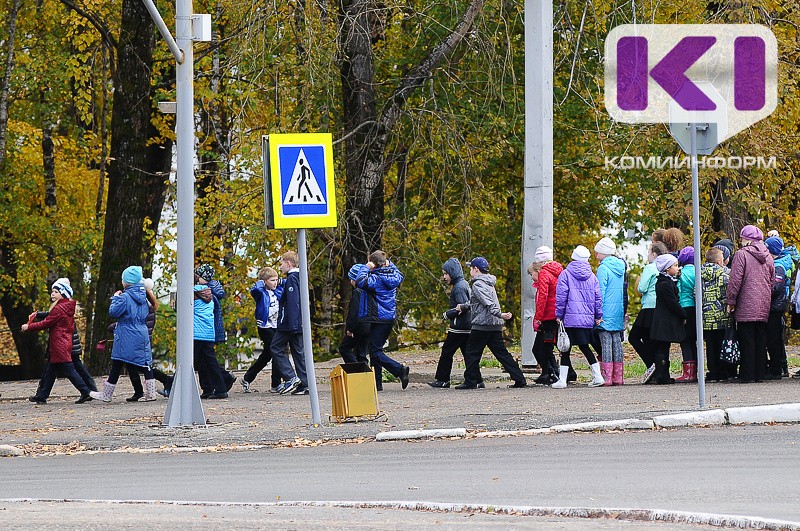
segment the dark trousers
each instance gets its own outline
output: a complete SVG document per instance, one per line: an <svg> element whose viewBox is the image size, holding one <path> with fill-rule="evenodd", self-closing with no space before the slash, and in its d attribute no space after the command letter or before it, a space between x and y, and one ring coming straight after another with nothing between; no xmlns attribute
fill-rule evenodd
<svg viewBox="0 0 800 531"><path fill-rule="evenodd" d="M338 348L339 353L345 363L358 363L356 362L368 363L369 341L369 327L362 325L359 332L352 332L352 335L345 334L343 335ZM375 374L376 388L382 391L382 367L376 359L372 359L371 365Z"/></svg>
<svg viewBox="0 0 800 531"><path fill-rule="evenodd" d="M684 309L687 315L686 324L685 322L686 339L680 343L683 362L693 361L697 361L697 345L696 324L695 320L696 316L696 311L695 307L685 307Z"/></svg>
<svg viewBox="0 0 800 531"><path fill-rule="evenodd" d="M134 373L136 378L139 383L139 390L141 390L141 383L138 379L138 373L140 372L145 375L145 379L150 379L153 377L151 367L143 367L124 362L117 359L112 359L112 365L107 379L108 383L116 385L117 383L123 367L127 368L131 377L132 382ZM134 388L136 390L135 385Z"/></svg>
<svg viewBox="0 0 800 531"><path fill-rule="evenodd" d="M440 357L439 358L435 375L435 380L447 382L450 381L454 356L455 352L460 349L466 361L466 347L469 339L470 333L457 333L448 331L447 335L441 349Z"/></svg>
<svg viewBox="0 0 800 531"><path fill-rule="evenodd" d="M393 375L399 378L402 373L402 364L386 355L383 348L390 334L393 327L394 322L381 322L379 323L372 323L370 327L369 342L369 346L370 358L373 364L378 363L380 367L387 369Z"/></svg>
<svg viewBox="0 0 800 531"><path fill-rule="evenodd" d="M725 335L725 329L717 329L713 330L704 330L703 334L706 347L706 360L709 372L708 379L726 379L729 375L729 370L726 363L723 363L720 359L722 345Z"/></svg>
<svg viewBox="0 0 800 531"><path fill-rule="evenodd" d="M508 351L502 339L502 330L488 331L472 329L470 333L465 353L466 369L464 373L465 384L475 385L483 381L480 371L480 361L484 350L487 346L494 356L498 360L514 382L522 383L526 381L524 376L518 364Z"/></svg>
<svg viewBox="0 0 800 531"><path fill-rule="evenodd" d="M153 377L163 385L165 390L170 391L173 384L174 376L166 374L156 368L151 369L153 373Z"/></svg>
<svg viewBox="0 0 800 531"><path fill-rule="evenodd" d="M784 312L770 312L767 323L766 335L766 346L769 357L768 370L771 375L781 375L783 366L787 361L787 356L783 336L785 325Z"/></svg>
<svg viewBox="0 0 800 531"><path fill-rule="evenodd" d="M215 343L211 341L194 340L194 366L198 373L200 384L204 393L214 393L218 394L225 393L227 389L224 372L216 357L215 350Z"/></svg>
<svg viewBox="0 0 800 531"><path fill-rule="evenodd" d="M544 342L544 334L541 330L536 333L532 348L532 352L541 367L541 372L542 376L552 375L559 376L559 364L556 359L553 350L554 344Z"/></svg>
<svg viewBox="0 0 800 531"><path fill-rule="evenodd" d="M765 376L767 364L767 349L766 345L767 323L763 322L737 322L737 328L738 338L741 355L739 375L740 379L747 381L761 381Z"/></svg>
<svg viewBox="0 0 800 531"><path fill-rule="evenodd" d="M72 362L75 370L84 382L88 388L92 391L96 391L98 390L94 379L88 371L82 362L79 354L73 353L72 356Z"/></svg>
<svg viewBox="0 0 800 531"><path fill-rule="evenodd" d="M263 344L262 351L257 359L246 372L243 377L244 381L251 383L255 380L256 376L261 372L272 359L271 346L276 329L272 328L264 328L258 327L258 334ZM275 363L273 363L271 374L271 387L278 387L281 383L281 374Z"/></svg>
<svg viewBox="0 0 800 531"><path fill-rule="evenodd" d="M647 367L651 366L654 362L655 343L650 336L650 328L646 328L641 326L633 326L629 335L628 340L631 345Z"/></svg>
<svg viewBox="0 0 800 531"><path fill-rule="evenodd" d="M72 362L64 363L48 363L40 380L35 396L38 398L45 400L49 397L55 382L58 376L67 378L72 384L83 396L88 395L90 389L78 373L75 368Z"/></svg>
<svg viewBox="0 0 800 531"><path fill-rule="evenodd" d="M301 380L302 386L307 387L307 378L304 353L303 338L302 332L289 332L276 330L271 343L271 350L273 367L277 366L278 370L285 381L289 381L296 376ZM287 344L289 347L294 363L294 369L292 367L287 354Z"/></svg>

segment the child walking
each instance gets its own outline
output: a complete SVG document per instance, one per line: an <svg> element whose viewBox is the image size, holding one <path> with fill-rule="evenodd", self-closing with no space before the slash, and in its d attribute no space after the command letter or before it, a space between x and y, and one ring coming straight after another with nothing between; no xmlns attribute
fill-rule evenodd
<svg viewBox="0 0 800 531"><path fill-rule="evenodd" d="M270 267L264 267L258 271L258 279L249 292L256 303L255 314L258 335L262 342L262 351L257 359L246 372L241 381L243 392L247 393L251 392L251 385L257 376L272 359L271 344L276 330L279 306L278 297L275 293L279 279L276 271ZM271 374L271 392L276 392L281 383L281 373L273 363Z"/></svg>
<svg viewBox="0 0 800 531"><path fill-rule="evenodd" d="M111 356L112 365L107 379L104 383L102 392L91 392L91 397L104 402L111 402L122 367L127 363L134 365L145 374L145 400L152 400L156 399L155 382L151 368L152 362L150 339L146 323L149 311L146 292L142 279L142 268L138 266L130 266L123 271L122 276L123 290L116 292L112 298L108 315L118 321L114 331L114 339Z"/></svg>
<svg viewBox="0 0 800 531"><path fill-rule="evenodd" d="M91 390L75 368L72 357L73 337L76 327L74 318L76 303L71 297L73 293L70 283L67 279L58 279L52 286L50 298L52 303L47 316L41 321L24 324L21 328L22 332L49 329L48 362L36 393L28 400L37 404L45 404L55 382L57 376L66 377L80 393L80 397L75 403L79 404L91 400L90 394Z"/></svg>
<svg viewBox="0 0 800 531"><path fill-rule="evenodd" d="M281 256L280 270L287 276L281 284L282 290L279 297L279 306L276 330L272 339L271 348L273 363L277 368L284 381L277 389L278 394L308 394L307 379L304 351L301 306L300 300L299 257L295 251L288 251ZM293 368L286 353L288 344L294 363Z"/></svg>
<svg viewBox="0 0 800 531"><path fill-rule="evenodd" d="M603 315L602 302L599 283L589 264L590 251L580 244L571 255L572 260L559 276L556 292L556 319L564 324L572 346L577 346L590 364L593 378L588 386L595 387L604 385L605 381L601 373L599 364L589 345L593 342L593 328L602 322ZM558 380L551 387L557 389L567 388L569 352L562 352Z"/></svg>
<svg viewBox="0 0 800 531"><path fill-rule="evenodd" d="M680 303L677 284L678 266L678 259L671 254L665 254L658 257L654 262L659 273L656 283L656 301L651 328L651 338L656 342L655 349L655 368L654 384L672 384L675 380L669 376L669 351L671 343L679 343L685 339L685 330L686 314Z"/></svg>
<svg viewBox="0 0 800 531"><path fill-rule="evenodd" d="M368 363L370 325L359 318L359 313L363 291L355 282L361 272L366 266L365 264L354 264L347 273L352 289L345 325L345 332L342 337L338 349L339 353L345 363L361 362ZM377 360L372 360L372 368L375 376L376 390L382 392L382 367Z"/></svg>
<svg viewBox="0 0 800 531"><path fill-rule="evenodd" d="M454 354L459 348L464 357L471 326L470 312L468 305L471 291L469 285L464 278L461 264L457 258L449 258L442 266L443 280L447 282L451 287L449 299L449 309L442 315L449 323L446 337L442 346L434 381L428 383L432 388L449 388ZM460 305L464 305L462 310Z"/></svg>
<svg viewBox="0 0 800 531"><path fill-rule="evenodd" d="M555 383L558 379L558 369L559 365L553 353L553 347L556 342L558 327L556 319L556 288L559 275L563 272L563 267L559 262L553 261L553 250L545 245L536 249L534 256L534 262L528 267L528 272L531 277L533 287L536 291L535 310L533 321L533 327L536 332L532 349L534 356L542 368L541 374L534 382L538 384L547 385Z"/></svg>

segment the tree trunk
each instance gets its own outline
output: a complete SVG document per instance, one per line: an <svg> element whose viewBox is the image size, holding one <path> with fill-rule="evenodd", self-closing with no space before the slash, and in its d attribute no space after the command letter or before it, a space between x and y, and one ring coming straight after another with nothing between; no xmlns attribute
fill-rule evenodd
<svg viewBox="0 0 800 531"><path fill-rule="evenodd" d="M107 336L108 310L111 296L120 286L120 274L129 265L142 265L147 273L151 267L154 244L144 231L148 219L151 230L156 231L165 199L172 147L172 142L148 145L148 141L158 135L150 120L153 112L151 81L151 71L156 34L154 26L141 0L123 0L117 66L114 77L114 95L111 125L111 146L108 170L109 183L103 247L97 289L91 345ZM106 366L107 358L90 348L87 359L94 372Z"/></svg>

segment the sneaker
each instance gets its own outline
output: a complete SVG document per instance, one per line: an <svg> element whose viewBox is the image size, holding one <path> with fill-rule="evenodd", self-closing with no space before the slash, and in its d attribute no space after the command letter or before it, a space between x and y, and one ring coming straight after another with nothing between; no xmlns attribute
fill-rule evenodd
<svg viewBox="0 0 800 531"><path fill-rule="evenodd" d="M228 397L228 393L226 392L222 392L224 393L214 393L208 396L208 399L227 399Z"/></svg>
<svg viewBox="0 0 800 531"><path fill-rule="evenodd" d="M309 391L308 387L303 386L301 385L291 392L292 395L308 395Z"/></svg>
<svg viewBox="0 0 800 531"><path fill-rule="evenodd" d="M238 377L231 375L233 374L227 373L226 383L226 387L227 387L226 391L230 391L232 388L235 382L237 381Z"/></svg>
<svg viewBox="0 0 800 531"><path fill-rule="evenodd" d="M243 378L241 382L241 384L244 393L250 393L251 391L250 386L250 382L248 382Z"/></svg>
<svg viewBox="0 0 800 531"><path fill-rule="evenodd" d="M527 382L525 380L521 381L516 381L512 384L508 385L508 388L523 388L527 386Z"/></svg>
<svg viewBox="0 0 800 531"><path fill-rule="evenodd" d="M170 389L165 388L165 389L155 391L158 393L158 394L166 398L168 398L170 394Z"/></svg>
<svg viewBox="0 0 800 531"><path fill-rule="evenodd" d="M278 393L282 395L288 394L295 390L301 385L300 379L294 376L290 381L283 383Z"/></svg>
<svg viewBox="0 0 800 531"><path fill-rule="evenodd" d="M281 390L282 385L277 385L279 386L271 387L269 391L269 392L275 394L279 394Z"/></svg>
<svg viewBox="0 0 800 531"><path fill-rule="evenodd" d="M641 381L642 385L650 383L655 373L656 368L655 364L651 364L646 370L643 375Z"/></svg>
<svg viewBox="0 0 800 531"><path fill-rule="evenodd" d="M436 381L428 382L428 385L434 388L449 388L450 386L450 382L448 381L444 381L434 380Z"/></svg>
<svg viewBox="0 0 800 531"><path fill-rule="evenodd" d="M46 399L40 398L36 396L32 396L28 398L29 401L36 404L46 404Z"/></svg>
<svg viewBox="0 0 800 531"><path fill-rule="evenodd" d="M144 396L143 394L134 393L131 397L125 398L126 402L136 402Z"/></svg>
<svg viewBox="0 0 800 531"><path fill-rule="evenodd" d="M459 390L472 389L485 388L485 383L481 382L477 384L472 384L465 382L463 383L455 386L454 388Z"/></svg>

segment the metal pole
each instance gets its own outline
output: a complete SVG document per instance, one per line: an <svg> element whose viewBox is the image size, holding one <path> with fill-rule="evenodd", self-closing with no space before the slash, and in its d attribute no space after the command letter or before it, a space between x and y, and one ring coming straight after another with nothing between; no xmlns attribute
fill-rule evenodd
<svg viewBox="0 0 800 531"><path fill-rule="evenodd" d="M697 339L696 347L697 357L697 370L699 401L699 408L705 408L704 342L703 337L702 288L701 269L700 227L699 204L699 182L697 160L697 123L690 123L690 135L692 179L692 204L694 239L695 291L695 306L696 310L695 323Z"/></svg>
<svg viewBox="0 0 800 531"><path fill-rule="evenodd" d="M307 379L312 412L312 423L315 427L321 424L318 390L316 383L312 343L309 291L308 268L306 233L306 229L298 229L298 245L301 307L303 334L303 346L306 365Z"/></svg>
<svg viewBox="0 0 800 531"><path fill-rule="evenodd" d="M193 361L193 294L194 272L194 178L193 167L195 154L194 143L193 59L192 22L192 0L176 0L176 26L177 42L183 53L184 61L176 66L176 114L177 188L177 364L175 378L163 422L171 427L190 425L205 426L206 422L194 374Z"/></svg>
<svg viewBox="0 0 800 531"><path fill-rule="evenodd" d="M525 30L525 98L524 213L522 237L521 270L521 351L523 367L536 365L531 350L534 340L532 324L535 306L535 297L529 277L525 273L533 259L536 248L543 245L553 246L553 20L553 0L525 0L524 6Z"/></svg>
<svg viewBox="0 0 800 531"><path fill-rule="evenodd" d="M181 64L186 60L183 52L173 38L161 16L152 0L143 0L145 5L159 32L165 40L177 63Z"/></svg>

